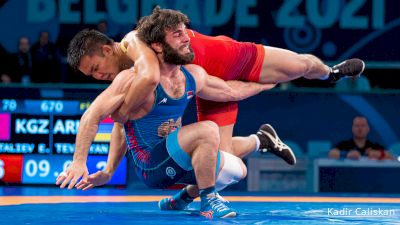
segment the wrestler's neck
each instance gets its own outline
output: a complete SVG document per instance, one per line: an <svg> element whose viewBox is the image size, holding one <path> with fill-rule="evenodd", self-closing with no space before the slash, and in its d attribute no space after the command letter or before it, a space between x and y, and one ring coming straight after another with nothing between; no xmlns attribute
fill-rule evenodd
<svg viewBox="0 0 400 225"><path fill-rule="evenodd" d="M173 77L178 75L180 71L180 67L181 65L172 64L164 62L161 58L160 63L160 74L165 77Z"/></svg>
<svg viewBox="0 0 400 225"><path fill-rule="evenodd" d="M118 42L114 42L113 49L114 49L114 53L118 60L117 60L119 63L119 67L123 70L131 68L134 64L132 60L123 52L119 45L122 43Z"/></svg>

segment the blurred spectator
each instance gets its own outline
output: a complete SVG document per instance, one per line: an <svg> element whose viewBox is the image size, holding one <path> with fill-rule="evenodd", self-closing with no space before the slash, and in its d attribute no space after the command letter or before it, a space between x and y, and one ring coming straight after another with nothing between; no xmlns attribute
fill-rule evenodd
<svg viewBox="0 0 400 225"><path fill-rule="evenodd" d="M107 22L104 20L100 20L97 25L97 30L104 34L105 34L110 37L108 33L108 29Z"/></svg>
<svg viewBox="0 0 400 225"><path fill-rule="evenodd" d="M12 81L14 82L18 82L29 83L31 79L32 65L32 57L30 51L30 46L29 39L26 37L21 37L19 40L18 47L18 51L13 56L13 74Z"/></svg>
<svg viewBox="0 0 400 225"><path fill-rule="evenodd" d="M60 76L60 82L64 82L63 83L67 82L68 79L69 67L67 60L67 52L68 46L70 39L65 36L61 35L59 35L56 44L58 50L57 51L57 56L59 60Z"/></svg>
<svg viewBox="0 0 400 225"><path fill-rule="evenodd" d="M366 92L371 90L371 86L369 81L367 77L363 75L359 76L361 77L355 78L351 78L343 79L339 82L337 82L335 86L335 90L342 91L364 91Z"/></svg>
<svg viewBox="0 0 400 225"><path fill-rule="evenodd" d="M108 29L108 24L106 20L100 20L97 25L97 30L104 34L105 34L112 39L116 41L118 41L122 40L123 36L121 33L115 34L117 35L112 35Z"/></svg>
<svg viewBox="0 0 400 225"><path fill-rule="evenodd" d="M10 83L11 81L11 70L9 60L10 62L10 55L4 47L0 44L0 81L3 83Z"/></svg>
<svg viewBox="0 0 400 225"><path fill-rule="evenodd" d="M34 44L31 49L32 59L32 72L31 81L37 83L60 82L60 76L59 61L57 53L57 49L55 45L49 41L49 33L45 31L40 33L39 41Z"/></svg>
<svg viewBox="0 0 400 225"><path fill-rule="evenodd" d="M329 151L329 158L339 159L340 158L344 158L357 160L364 156L370 159L384 160L385 159L393 159L392 155L381 145L377 143L372 142L367 139L368 134L370 130L367 119L361 116L358 116L353 119L353 123L352 128L353 138L351 139L340 142L334 148Z"/></svg>

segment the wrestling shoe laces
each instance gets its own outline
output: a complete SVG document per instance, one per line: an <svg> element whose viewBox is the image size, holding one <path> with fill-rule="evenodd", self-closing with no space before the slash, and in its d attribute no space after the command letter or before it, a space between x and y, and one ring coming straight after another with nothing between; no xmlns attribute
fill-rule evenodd
<svg viewBox="0 0 400 225"><path fill-rule="evenodd" d="M225 199L221 196L219 195L221 194L217 193L216 196L221 202L225 203L229 203L229 201Z"/></svg>
<svg viewBox="0 0 400 225"><path fill-rule="evenodd" d="M355 58L351 59L349 59L342 62L332 67L329 75L328 80L329 82L334 83L339 81L343 78L348 77L355 77L353 78L359 77L364 70L365 68L365 64L363 60Z"/></svg>
<svg viewBox="0 0 400 225"><path fill-rule="evenodd" d="M214 217L223 218L234 217L236 216L236 212L234 211L224 203L224 201L226 202L218 193L214 192L207 195L205 200L202 200L200 214L205 217L211 219Z"/></svg>
<svg viewBox="0 0 400 225"><path fill-rule="evenodd" d="M291 148L282 141L277 134L273 127L269 124L264 124L260 126L259 130L256 135L259 137L260 141L260 147L259 151L262 153L270 152L281 158L289 164L292 165L296 164L296 158Z"/></svg>
<svg viewBox="0 0 400 225"><path fill-rule="evenodd" d="M213 209L218 212L224 211L225 210L229 210L229 206L228 208L224 203L225 202L222 202L220 198L219 199L217 195L216 198L211 198L209 201L210 206L211 204L212 209Z"/></svg>

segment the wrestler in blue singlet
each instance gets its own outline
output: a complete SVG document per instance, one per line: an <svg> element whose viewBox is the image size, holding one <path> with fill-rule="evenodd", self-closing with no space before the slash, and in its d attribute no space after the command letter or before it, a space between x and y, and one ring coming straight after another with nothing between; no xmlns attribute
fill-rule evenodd
<svg viewBox="0 0 400 225"><path fill-rule="evenodd" d="M179 98L173 98L168 95L160 84L156 87L155 94L155 98L152 109L146 116L136 120L130 120L124 125L128 150L133 158L135 171L139 178L147 185L154 188L163 188L173 185L189 171L193 169L191 163L191 157L179 146L177 138L178 131L182 125L182 116L187 105L196 92L196 86L195 81L191 74L181 65L181 70L186 78L186 84L185 93Z"/></svg>

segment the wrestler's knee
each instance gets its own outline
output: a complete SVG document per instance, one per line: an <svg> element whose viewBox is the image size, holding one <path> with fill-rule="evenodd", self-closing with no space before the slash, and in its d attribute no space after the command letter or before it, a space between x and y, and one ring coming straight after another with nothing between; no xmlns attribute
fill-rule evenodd
<svg viewBox="0 0 400 225"><path fill-rule="evenodd" d="M203 139L207 140L208 143L213 145L218 146L220 141L219 131L219 127L218 126L215 122L209 121L202 121L198 123L197 132L199 135L199 139Z"/></svg>
<svg viewBox="0 0 400 225"><path fill-rule="evenodd" d="M240 164L242 171L242 178L240 179L244 179L247 175L247 167L241 159L240 158L239 163Z"/></svg>
<svg viewBox="0 0 400 225"><path fill-rule="evenodd" d="M216 184L216 186L217 190L221 190L225 188L230 185L234 184L246 177L247 173L247 168L241 159L229 153L221 151L223 155L224 159L224 164L222 168L217 177Z"/></svg>

